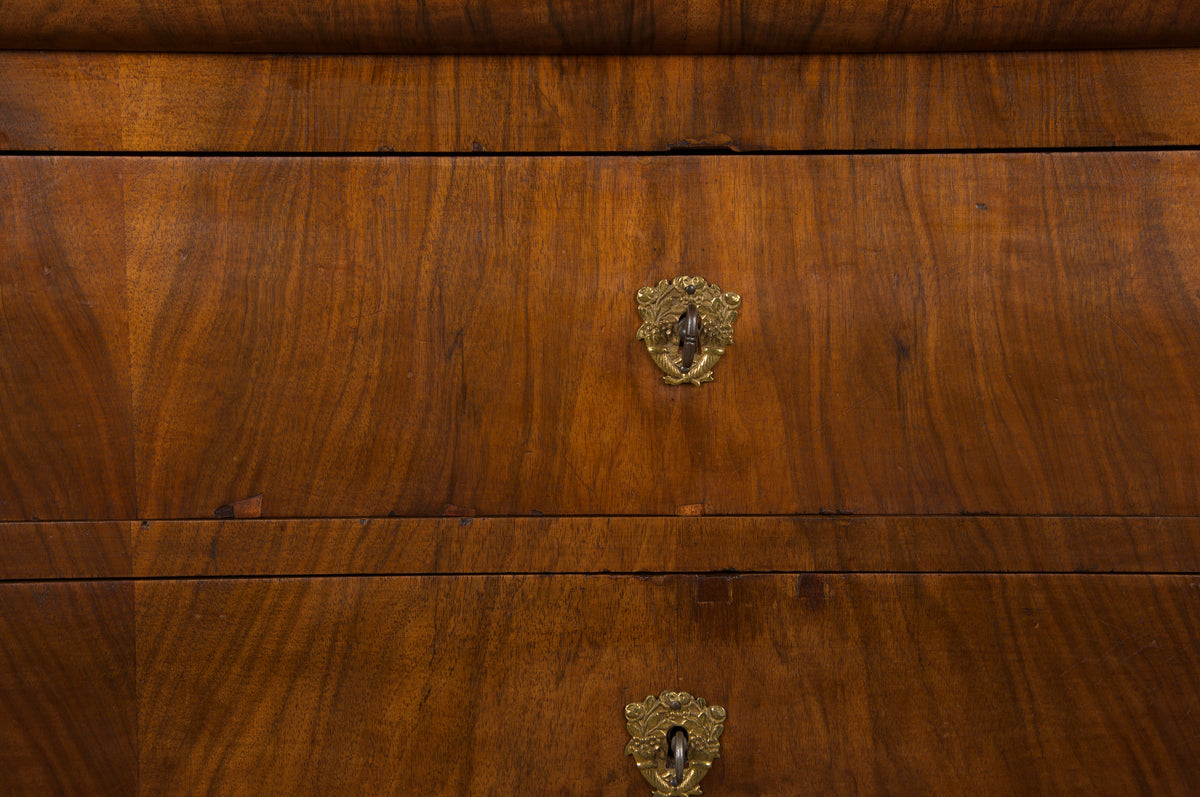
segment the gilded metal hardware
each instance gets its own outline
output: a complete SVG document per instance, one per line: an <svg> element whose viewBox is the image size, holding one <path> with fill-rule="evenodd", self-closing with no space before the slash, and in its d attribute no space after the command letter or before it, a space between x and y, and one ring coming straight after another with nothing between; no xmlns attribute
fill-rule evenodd
<svg viewBox="0 0 1200 797"><path fill-rule="evenodd" d="M732 332L741 304L741 298L737 293L725 292L700 277L678 276L673 281L663 280L653 287L642 287L637 294L638 310L643 322L635 337L644 341L654 361L665 374L664 383L671 385L689 384L698 385L713 380L712 371L732 340Z"/></svg>
<svg viewBox="0 0 1200 797"><path fill-rule="evenodd" d="M695 698L687 692L664 691L657 697L651 695L641 702L625 706L627 728L631 738L625 749L625 754L633 756L639 772L654 790L653 797L676 797L702 794L699 784L719 755L720 749L719 739L727 713L722 706L709 706L703 698Z"/></svg>

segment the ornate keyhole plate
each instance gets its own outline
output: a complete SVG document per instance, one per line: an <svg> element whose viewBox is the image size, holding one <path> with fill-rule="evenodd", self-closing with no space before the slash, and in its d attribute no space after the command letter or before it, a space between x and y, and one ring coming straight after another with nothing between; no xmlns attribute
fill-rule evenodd
<svg viewBox="0 0 1200 797"><path fill-rule="evenodd" d="M642 702L628 704L625 708L627 728L631 738L625 749L626 754L633 756L638 770L653 789L653 797L676 797L702 794L699 784L721 752L719 739L723 731L726 712L722 706L708 705L703 698L696 698L686 692L664 691L657 697L650 695ZM682 777L677 776L667 738L672 730L682 729L687 735L687 759L682 769Z"/></svg>
<svg viewBox="0 0 1200 797"><path fill-rule="evenodd" d="M709 283L703 277L679 276L670 281L663 280L653 287L643 287L637 293L638 310L643 322L635 337L644 341L653 360L664 373L664 382L669 385L693 384L697 385L714 380L712 371L732 340L733 327L742 301L739 294L721 291L720 287Z"/></svg>

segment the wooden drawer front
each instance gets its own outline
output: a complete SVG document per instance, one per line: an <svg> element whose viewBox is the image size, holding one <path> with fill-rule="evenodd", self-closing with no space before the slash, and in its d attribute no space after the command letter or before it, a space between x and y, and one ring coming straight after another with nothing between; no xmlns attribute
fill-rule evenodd
<svg viewBox="0 0 1200 797"><path fill-rule="evenodd" d="M129 517L134 457L138 516L210 518L219 506L261 494L263 515L295 517L430 514L673 514L682 506L709 513L960 513L1200 514L1200 242L1191 200L1200 188L1200 163L1191 152L1051 155L605 158L7 159L0 170L19 193L58 184L76 191L47 245L28 245L7 275L67 286L71 259L98 246L94 229L125 230L82 274L99 288L36 316L14 308L0 331L7 352L4 401L27 408L34 425L7 424L0 479L6 515ZM745 297L733 344L709 386L668 389L635 335L635 290L678 272L700 274ZM50 380L39 350L58 352L48 362L84 375ZM16 240L34 240L34 220L17 213ZM121 351L128 323L131 373ZM133 432L123 416L132 390Z"/></svg>
<svg viewBox="0 0 1200 797"><path fill-rule="evenodd" d="M1200 83L1200 49L1053 52L775 56L739 59L720 56L615 57L513 56L476 57L284 56L245 58L216 55L0 52L0 149L127 152L368 152L641 152L694 147L730 147L743 151L1158 147L1200 145L1200 99L1180 89Z"/></svg>
<svg viewBox="0 0 1200 797"><path fill-rule="evenodd" d="M1183 793L1200 788L1200 741L1193 722L1200 711L1200 578L1159 576L769 576L736 578L564 576L358 578L139 582L137 589L140 790L146 794L647 794L627 757L623 705L668 688L688 689L729 709L721 755L703 787L711 795L818 794L856 790L888 794L969 793Z"/></svg>
<svg viewBox="0 0 1200 797"><path fill-rule="evenodd" d="M227 501L262 494L265 514L290 516L479 513L669 514L688 504L716 514L818 512L1200 513L1200 317L1200 229L1191 199L1200 189L1200 159L1190 153L925 157L377 159L153 159L125 162L140 509L143 517L207 516ZM711 385L667 388L635 335L635 290L678 273L698 273L745 297L734 340Z"/></svg>
<svg viewBox="0 0 1200 797"><path fill-rule="evenodd" d="M688 689L729 709L721 756L704 785L714 795L813 794L859 790L880 793L1188 793L1200 787L1200 742L1193 729L1200 706L1200 579L1191 576L779 575L737 577L500 576L134 581L0 584L0 791L6 794L598 794L645 795L646 789L624 751L623 705L668 688Z"/></svg>

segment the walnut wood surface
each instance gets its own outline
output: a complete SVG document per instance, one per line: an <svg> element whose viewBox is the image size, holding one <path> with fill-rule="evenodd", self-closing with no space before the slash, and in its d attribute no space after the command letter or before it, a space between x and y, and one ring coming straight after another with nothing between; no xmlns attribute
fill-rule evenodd
<svg viewBox="0 0 1200 797"><path fill-rule="evenodd" d="M133 569L138 577L269 576L337 574L427 574L658 572L787 572L791 571L888 572L1200 572L1200 518L822 517L657 518L653 517L557 518L336 519L236 521L158 521L138 523L133 532Z"/></svg>
<svg viewBox="0 0 1200 797"><path fill-rule="evenodd" d="M113 522L0 523L0 580L71 579L128 577L132 574L131 523Z"/></svg>
<svg viewBox="0 0 1200 797"><path fill-rule="evenodd" d="M1200 158L1184 153L959 156L375 159L148 159L107 161L125 172L140 513L145 518L210 517L222 505L262 494L262 517L572 514L672 514L687 506L707 514L941 513L1194 515L1200 513L1200 402L1200 229L1191 199L1200 187ZM735 338L711 385L668 389L635 335L637 287L690 271L744 296Z"/></svg>
<svg viewBox="0 0 1200 797"><path fill-rule="evenodd" d="M0 163L0 419L0 520L131 518L135 510L130 404L129 351L121 171L110 163L76 160L64 168L47 167L46 162L24 158L1 158Z"/></svg>
<svg viewBox="0 0 1200 797"><path fill-rule="evenodd" d="M7 795L131 795L137 793L137 722L134 641L134 587L132 582L35 583L0 584L0 793Z"/></svg>
<svg viewBox="0 0 1200 797"><path fill-rule="evenodd" d="M349 574L448 574L646 572L1063 572L1184 573L1200 571L1200 518L967 517L756 517L403 518L0 524L0 580L145 577L278 576Z"/></svg>
<svg viewBox="0 0 1200 797"><path fill-rule="evenodd" d="M668 688L686 689L729 709L721 756L703 786L709 795L822 794L861 791L885 794L1191 793L1200 787L1200 653L1200 578L1165 576L778 576L730 578L566 576L138 582L137 589L140 774L143 793L300 794L646 794L625 747L624 704Z"/></svg>
<svg viewBox="0 0 1200 797"><path fill-rule="evenodd" d="M14 150L296 152L524 152L649 151L700 146L725 146L743 150L836 150L1196 146L1200 138L1200 50L733 58L721 57L332 57L328 58L28 53L0 53L0 147Z"/></svg>
<svg viewBox="0 0 1200 797"><path fill-rule="evenodd" d="M0 148L12 150L106 150L119 148L121 140L121 84L116 56L91 53L42 53L0 52Z"/></svg>
<svg viewBox="0 0 1200 797"><path fill-rule="evenodd" d="M307 0L267 3L238 0L99 0L89 3L49 0L5 0L0 3L0 48L104 50L275 52L583 52L587 53L702 52L816 52L1031 49L1188 46L1200 41L1200 8L1187 0L1002 0L991 2L860 0L851 4L829 0L743 0L735 3L716 0L558 0L345 0L337 4Z"/></svg>

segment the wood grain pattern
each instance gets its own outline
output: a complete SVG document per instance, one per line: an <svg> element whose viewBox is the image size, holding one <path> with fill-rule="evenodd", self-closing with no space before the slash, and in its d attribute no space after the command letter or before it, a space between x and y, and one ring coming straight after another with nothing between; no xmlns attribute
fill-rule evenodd
<svg viewBox="0 0 1200 797"><path fill-rule="evenodd" d="M44 523L0 523L0 580L73 579L117 578L132 576L132 553L130 522L48 522Z"/></svg>
<svg viewBox="0 0 1200 797"><path fill-rule="evenodd" d="M553 518L339 519L239 521L146 521L135 529L134 568L138 577L273 576L336 574L407 574L667 572L815 572L1172 572L1200 572L1200 518L809 517L660 518L656 517Z"/></svg>
<svg viewBox="0 0 1200 797"><path fill-rule="evenodd" d="M1052 49L1189 46L1200 40L1200 9L1187 0L1006 0L984 3L925 0L921 2L806 0L800 3L783 0L639 0L348 0L335 5L311 0L267 4L240 0L100 0L90 3L63 3L52 0L6 0L0 3L0 48L90 50L452 53L456 52L709 53Z"/></svg>
<svg viewBox="0 0 1200 797"><path fill-rule="evenodd" d="M130 518L136 510L130 406L129 353L121 174L112 164L84 160L62 161L5 157L0 160L0 353L0 520Z"/></svg>
<svg viewBox="0 0 1200 797"><path fill-rule="evenodd" d="M1200 571L1200 518L873 517L756 517L713 518L613 517L567 518L381 518L239 521L161 521L86 523L0 524L0 580L329 575L352 574L429 574L666 572L1001 572L1186 573Z"/></svg>
<svg viewBox="0 0 1200 797"><path fill-rule="evenodd" d="M134 588L132 582L0 584L0 792L9 795L75 794L82 795L131 795L137 792L137 742L134 640Z"/></svg>
<svg viewBox="0 0 1200 797"><path fill-rule="evenodd" d="M1200 740L1193 721L1200 712L1200 580L1192 576L778 576L728 578L724 586L687 577L492 577L138 582L140 778L145 793L300 794L645 794L645 787L626 756L623 705L666 688L684 688L728 708L721 756L704 785L712 795L870 793L1188 793L1200 787ZM765 766L765 750L784 765Z"/></svg>
<svg viewBox="0 0 1200 797"><path fill-rule="evenodd" d="M728 146L742 151L1197 146L1200 133L1200 50L768 57L328 57L0 53L0 147L15 150L281 152L536 152L651 151L700 146Z"/></svg>
<svg viewBox="0 0 1200 797"><path fill-rule="evenodd" d="M262 494L262 517L419 515L672 514L698 504L705 514L939 513L1196 515L1200 510L1200 408L1200 231L1191 199L1200 187L1200 159L1183 152L990 156L367 159L147 159L113 162L126 171L140 508L142 518L210 517L222 504ZM734 342L713 383L698 389L667 389L637 340L636 288L681 272L699 273L745 298Z"/></svg>
<svg viewBox="0 0 1200 797"><path fill-rule="evenodd" d="M41 53L1 52L0 58L0 113L0 150L97 150L118 148L120 144L121 100L118 63L113 56L87 53Z"/></svg>

